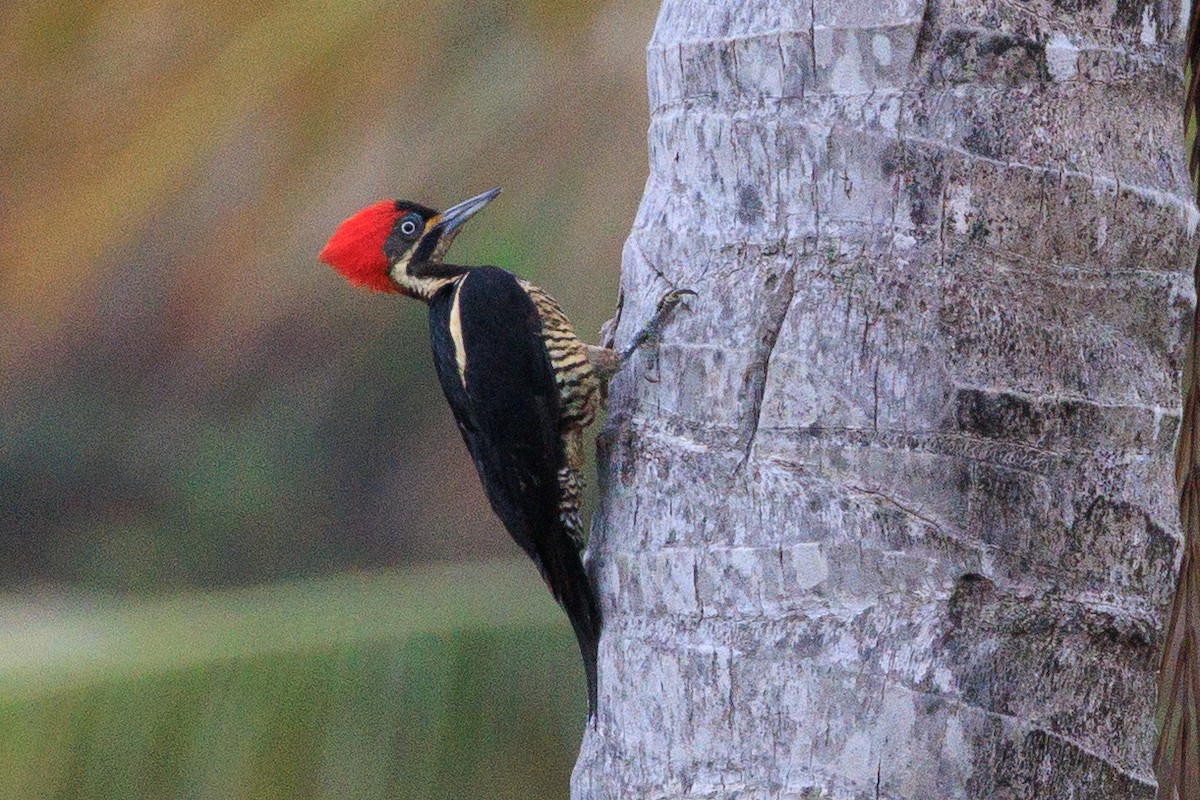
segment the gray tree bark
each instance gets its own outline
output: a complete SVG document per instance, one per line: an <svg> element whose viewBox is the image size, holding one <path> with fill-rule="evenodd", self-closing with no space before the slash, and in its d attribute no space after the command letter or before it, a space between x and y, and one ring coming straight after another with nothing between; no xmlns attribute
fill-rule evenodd
<svg viewBox="0 0 1200 800"><path fill-rule="evenodd" d="M1182 158L1181 9L1175 0L810 0L665 0L649 49L650 176L625 253L618 344L625 342L668 286L700 292L667 330L656 368L643 358L612 385L609 423L600 438L602 502L594 523L591 562L606 613L598 726L588 731L572 783L574 798L1152 798L1154 676L1179 539L1171 456L1180 410L1178 376L1194 296L1190 270L1196 219Z"/></svg>

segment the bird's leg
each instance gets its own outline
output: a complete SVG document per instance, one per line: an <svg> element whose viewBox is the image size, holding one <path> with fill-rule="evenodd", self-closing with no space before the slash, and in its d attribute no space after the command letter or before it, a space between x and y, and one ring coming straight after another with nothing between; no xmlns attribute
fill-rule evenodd
<svg viewBox="0 0 1200 800"><path fill-rule="evenodd" d="M620 353L610 348L584 344L586 355L601 386L602 391L606 390L607 385L611 378L620 370L622 364Z"/></svg>
<svg viewBox="0 0 1200 800"><path fill-rule="evenodd" d="M605 347L586 346L587 355L598 378L605 384L632 358L639 349L648 346L656 351L662 332L672 313L685 297L697 295L695 291L688 289L676 289L667 292L659 298L654 315L641 329L627 348L621 352Z"/></svg>
<svg viewBox="0 0 1200 800"><path fill-rule="evenodd" d="M655 313L634 338L630 345L621 353L620 360L621 365L627 362L642 346L647 345L655 348L658 344L663 330L673 311L686 296L696 296L696 292L689 289L675 289L663 294L658 300Z"/></svg>

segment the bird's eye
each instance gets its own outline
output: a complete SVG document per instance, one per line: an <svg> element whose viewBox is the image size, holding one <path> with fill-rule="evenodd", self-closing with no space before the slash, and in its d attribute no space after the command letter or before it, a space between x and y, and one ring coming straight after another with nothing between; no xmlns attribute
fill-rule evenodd
<svg viewBox="0 0 1200 800"><path fill-rule="evenodd" d="M400 232L405 238L414 239L421 227L417 219L413 214L402 220L399 227Z"/></svg>

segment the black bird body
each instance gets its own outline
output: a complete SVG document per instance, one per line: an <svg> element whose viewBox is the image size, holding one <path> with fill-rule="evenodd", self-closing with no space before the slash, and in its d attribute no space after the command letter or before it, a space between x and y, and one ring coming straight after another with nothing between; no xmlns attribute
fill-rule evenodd
<svg viewBox="0 0 1200 800"><path fill-rule="evenodd" d="M442 259L463 222L494 198L499 190L492 190L440 212L408 201L381 201L361 210L340 225L319 256L353 283L380 291L401 293L428 303L432 353L442 387L492 507L515 541L533 560L549 589L568 615L579 643L587 679L589 717L595 717L597 701L597 653L602 624L600 609L580 557L586 543L580 519L584 429L593 421L601 402L601 387L641 345L654 342L671 311L689 290L669 291L660 301L656 314L624 353L581 343L558 304L545 291L497 267L445 264Z"/></svg>
<svg viewBox="0 0 1200 800"><path fill-rule="evenodd" d="M563 474L577 473L578 465L570 465L564 434L579 430L592 420L567 417L564 427L563 412L576 404L563 403L553 358L546 342L547 328L534 300L515 275L494 267L472 267L437 291L429 301L429 322L433 356L440 383L477 470L491 506L512 537L537 566L551 592L566 611L578 639L587 678L589 714L595 714L597 683L597 649L601 626L600 611L580 557L577 494L572 508L564 508Z"/></svg>

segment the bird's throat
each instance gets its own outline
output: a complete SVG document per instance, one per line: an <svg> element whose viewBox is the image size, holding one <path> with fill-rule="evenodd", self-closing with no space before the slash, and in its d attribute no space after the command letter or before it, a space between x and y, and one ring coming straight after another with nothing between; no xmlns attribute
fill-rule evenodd
<svg viewBox="0 0 1200 800"><path fill-rule="evenodd" d="M419 262L404 258L397 262L390 270L390 278L400 292L409 296L429 302L437 292L469 272L471 267L424 261Z"/></svg>

